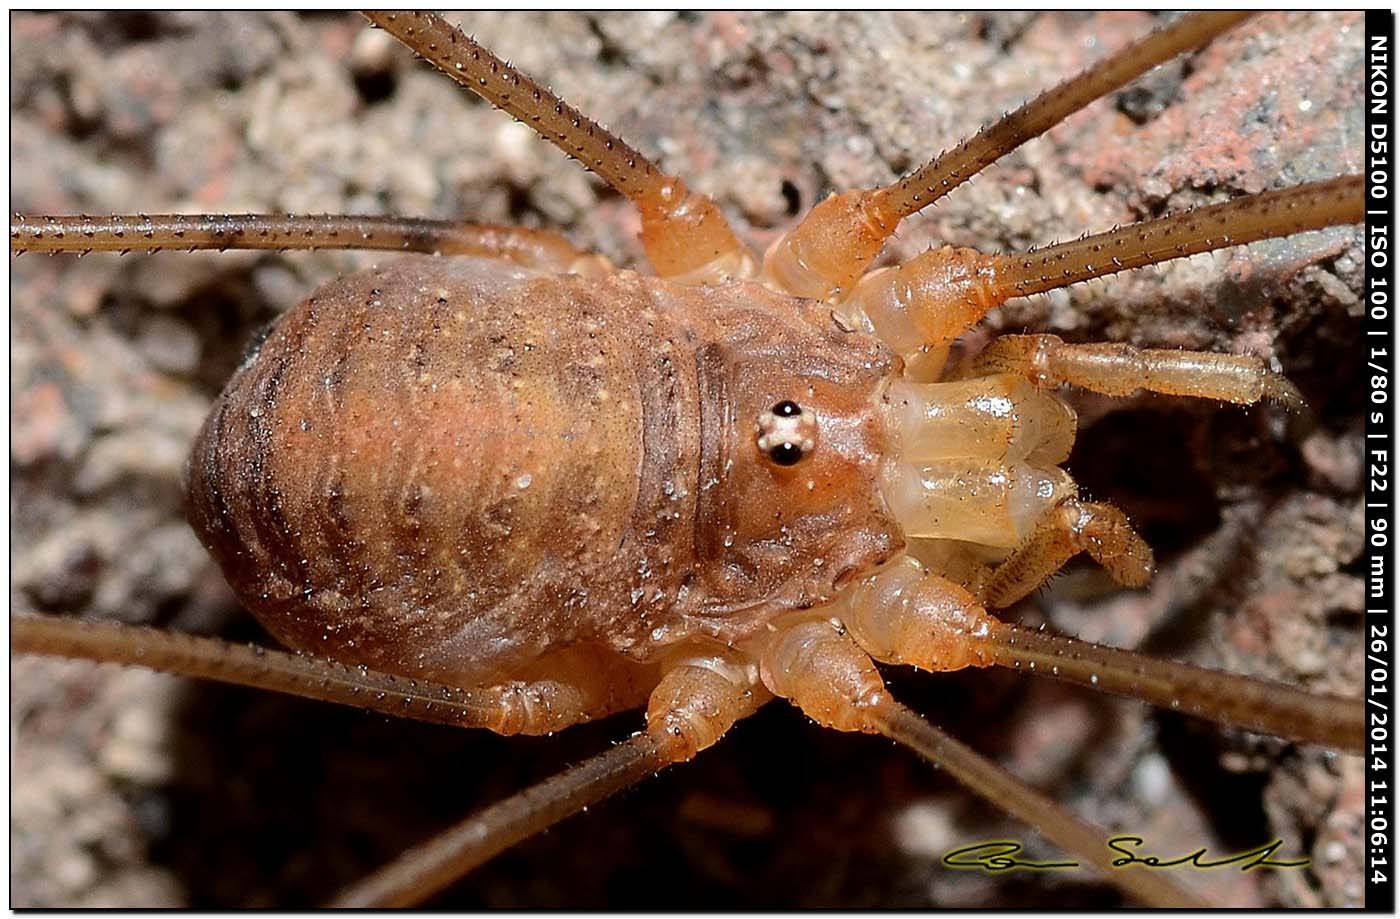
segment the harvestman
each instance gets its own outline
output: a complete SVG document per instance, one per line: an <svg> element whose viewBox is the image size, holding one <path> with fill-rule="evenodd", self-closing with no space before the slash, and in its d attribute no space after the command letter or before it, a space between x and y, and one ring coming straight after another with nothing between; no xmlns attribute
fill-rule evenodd
<svg viewBox="0 0 1400 919"><path fill-rule="evenodd" d="M25 617L12 620L13 650L132 663L504 733L543 733L645 703L649 728L568 772L495 805L346 893L347 904L419 900L510 844L707 746L774 694L830 727L882 733L925 756L1150 904L1195 902L1161 874L1109 868L1102 835L889 698L871 659L941 671L973 666L1024 667L1254 730L1358 751L1361 733L1359 704L1020 629L987 614L1028 594L1073 555L1085 550L1123 584L1143 584L1153 571L1151 552L1114 507L1080 500L1061 464L1075 439L1074 413L1048 390L1067 383L1117 396L1138 390L1297 406L1294 387L1250 357L1065 343L1050 335L1004 336L964 363L948 366L951 343L1001 302L1172 258L1360 220L1361 180L1356 175L1255 195L1016 256L936 249L897 268L866 271L897 225L1011 149L1159 63L1208 41L1244 14L1191 15L1108 58L888 188L833 195L759 259L737 239L715 205L431 14L368 13L372 20L451 76L584 162L636 205L655 282L613 268L549 233L403 218L159 215L13 218L12 249L56 252L148 248L366 248L467 256L459 261L411 259L330 284L288 315L232 382L200 437L191 464L191 519L243 600L284 643L338 663L111 624ZM465 473L462 511L432 449L412 454L380 421L428 440L450 414L525 420L577 443L577 454L543 465L535 443L509 426L478 480ZM620 507L607 504L619 468L641 481ZM624 536L609 551L578 550L580 534ZM569 497L529 503L553 483L570 486ZM626 388L632 357L654 374ZM495 591L496 607L472 609L476 591ZM490 307L483 318L459 310L463 297ZM551 340L561 327L601 343ZM483 359L503 362L476 382ZM356 537L389 533L383 546Z"/></svg>

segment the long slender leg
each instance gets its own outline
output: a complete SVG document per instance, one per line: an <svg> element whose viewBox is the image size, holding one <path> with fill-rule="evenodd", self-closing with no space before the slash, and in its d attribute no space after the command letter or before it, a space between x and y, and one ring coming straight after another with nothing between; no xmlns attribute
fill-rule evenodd
<svg viewBox="0 0 1400 919"><path fill-rule="evenodd" d="M1020 819L1065 850L1085 860L1123 892L1143 904L1156 907L1201 908L1207 906L1200 898L1157 872L1137 866L1120 867L1106 845L1106 831L1082 820L1016 778L1013 774L964 745L906 707L890 699L871 712L871 720L880 733L919 754L931 764L946 771L966 787Z"/></svg>
<svg viewBox="0 0 1400 919"><path fill-rule="evenodd" d="M865 270L903 218L916 213L967 180L993 162L1099 98L1183 52L1201 46L1247 17L1248 12L1193 13L1101 60L1085 72L1045 92L891 187L838 194L817 205L798 227L778 240L765 256L764 273L780 287L798 296L825 298L850 288Z"/></svg>
<svg viewBox="0 0 1400 919"><path fill-rule="evenodd" d="M559 681L538 681L494 687L463 689L255 646L237 645L214 638L178 634L120 623L38 616L15 616L10 619L11 653L29 653L139 666L178 675L196 677L348 705L393 716L465 727L485 728L500 733L545 733L609 713L630 700L609 698L595 687L570 685Z"/></svg>
<svg viewBox="0 0 1400 919"><path fill-rule="evenodd" d="M1224 724L1359 753L1363 742L1363 710L1361 700L1305 693L1280 683L1231 674L1024 629L994 619L971 593L940 577L929 575L911 559L904 559L857 583L822 613L842 622L855 642L875 659L937 672L969 667L998 666L1040 674L1133 698Z"/></svg>
<svg viewBox="0 0 1400 919"><path fill-rule="evenodd" d="M1007 299L1040 293L1134 268L1271 238L1362 221L1364 203L1362 176L1351 175L1238 198L1016 255L987 255L970 249L936 248L898 267L867 274L841 308L845 323L867 328L908 358L915 341L932 350L942 349Z"/></svg>
<svg viewBox="0 0 1400 919"><path fill-rule="evenodd" d="M409 850L394 862L340 893L331 905L343 908L401 907L418 904L509 847L654 774L670 764L652 735L644 732L568 770L490 806L425 843Z"/></svg>
<svg viewBox="0 0 1400 919"><path fill-rule="evenodd" d="M1364 752L1364 709L1360 699L1307 693L1279 683L1228 674L1057 635L1023 629L1009 623L999 623L992 631L994 645L990 659L999 666L1026 670L1105 691L1148 701L1152 704L1271 735L1320 744L1353 753Z"/></svg>
<svg viewBox="0 0 1400 919"><path fill-rule="evenodd" d="M503 258L533 267L563 272L588 268L592 259L554 232L493 225L474 225L453 221L389 217L331 215L223 214L193 215L31 216L11 215L10 247L18 255L27 251L84 254L95 251L125 252L140 249L152 252L168 249L199 250L257 249L264 250L323 249L382 250L448 255L468 254Z"/></svg>
<svg viewBox="0 0 1400 919"><path fill-rule="evenodd" d="M1210 205L1041 248L1026 254L1000 257L996 267L997 283L1010 296L1027 296L1131 269L1217 249L1333 226L1362 222L1364 205L1362 176L1349 175L1246 196L1218 204Z"/></svg>
<svg viewBox="0 0 1400 919"><path fill-rule="evenodd" d="M1140 587L1148 582L1155 569L1152 550L1133 530L1123 513L1112 505L1081 501L1071 498L1048 510L1030 534L1005 561L995 568L980 592L982 599L992 608L1004 608L1036 589L1080 551L1087 552L1120 583L1130 587Z"/></svg>
<svg viewBox="0 0 1400 919"><path fill-rule="evenodd" d="M1139 390L1247 404L1269 399L1299 410L1304 400L1290 381L1270 371L1257 356L1160 349L1141 349L1122 343L1069 344L1052 334L1000 336L970 362L966 375L1015 373L1044 388L1067 384L1110 395L1125 396Z"/></svg>
<svg viewBox="0 0 1400 919"><path fill-rule="evenodd" d="M588 118L432 12L365 11L365 16L464 87L523 122L631 200L642 217L642 242L652 266L662 277L691 282L719 281L731 276L744 276L752 272L752 256L734 234L717 206L709 198L689 190L679 178L665 174L629 144Z"/></svg>
<svg viewBox="0 0 1400 919"><path fill-rule="evenodd" d="M686 761L718 740L737 720L750 714L767 697L761 687L752 686L737 655L714 654L681 660L670 668L652 694L647 714L647 730L564 772L489 807L406 854L341 894L334 905L345 907L400 906L417 904L505 849L675 763Z"/></svg>
<svg viewBox="0 0 1400 919"><path fill-rule="evenodd" d="M825 618L800 618L781 624L762 656L762 680L777 695L787 698L820 724L842 730L882 734L917 752L979 795L1028 824L1051 841L1098 870L1114 886L1143 903L1156 906L1201 906L1205 904L1162 874L1133 866L1118 868L1111 865L1105 832L1084 822L994 764L941 732L892 699L869 656L847 635Z"/></svg>

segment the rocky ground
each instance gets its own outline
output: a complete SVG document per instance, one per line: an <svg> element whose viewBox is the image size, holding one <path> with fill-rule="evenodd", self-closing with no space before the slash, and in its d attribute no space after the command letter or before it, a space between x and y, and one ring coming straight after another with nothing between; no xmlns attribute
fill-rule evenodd
<svg viewBox="0 0 1400 919"><path fill-rule="evenodd" d="M1345 228L1218 254L1009 305L988 319L987 330L1047 329L1072 339L1253 352L1277 362L1310 399L1317 421L1157 397L1078 400L1084 431L1070 467L1091 495L1121 503L1159 550L1164 571L1148 591L1121 593L1084 565L1008 615L1102 641L1351 695L1360 684L1361 535L1360 232ZM553 227L625 264L637 263L636 222L626 204L519 125L472 100L347 14L11 14L12 207L26 212L251 211L401 213ZM503 740L133 671L24 658L12 662L12 905L310 905L456 818L598 749L635 725L626 717L543 740ZM832 189L885 182L1154 24L1149 15L457 14L479 38L716 198L734 223L759 246ZM330 276L374 261L375 255L223 253L12 259L11 602L14 610L110 617L260 641L183 522L178 475L189 440L253 331ZM940 867L942 852L975 839L1035 837L885 742L824 732L774 705L698 760L510 852L439 899L457 906L1113 906L1122 901L1109 886L1079 873L986 877ZM1006 160L902 231L891 258L939 241L995 249L1027 247L1225 197L1360 170L1362 21L1358 14L1269 14L1092 108ZM1361 761L1229 730L1011 674L977 673L954 677L891 676L906 699L1084 816L1173 852L1241 849L1275 838L1313 860L1303 871L1197 872L1183 880L1232 905L1348 905L1361 898Z"/></svg>

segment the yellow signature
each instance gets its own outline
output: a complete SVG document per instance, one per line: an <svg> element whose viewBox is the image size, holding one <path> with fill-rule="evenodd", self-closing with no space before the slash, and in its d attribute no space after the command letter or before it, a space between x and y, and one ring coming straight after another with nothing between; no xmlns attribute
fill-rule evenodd
<svg viewBox="0 0 1400 919"><path fill-rule="evenodd" d="M1260 868L1300 868L1310 864L1311 859L1277 860L1273 857L1282 846L1282 841L1277 839L1249 850L1213 857L1206 846L1172 858L1140 852L1146 841L1141 837L1130 835L1111 836L1106 842L1108 849L1119 855L1110 863L1117 868L1135 865L1151 868L1172 868L1188 866L1201 870L1238 866L1242 872ZM1080 867L1076 861L1035 861L1019 858L1023 848L1021 843L1009 839L976 843L947 852L942 859L943 864L951 868L995 873L1016 870L1046 870L1069 869Z"/></svg>

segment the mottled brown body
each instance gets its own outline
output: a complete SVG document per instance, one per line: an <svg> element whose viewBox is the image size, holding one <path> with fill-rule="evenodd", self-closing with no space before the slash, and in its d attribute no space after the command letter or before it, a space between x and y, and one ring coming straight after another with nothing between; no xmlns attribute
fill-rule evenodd
<svg viewBox="0 0 1400 919"><path fill-rule="evenodd" d="M780 611L830 600L837 580L889 557L901 541L877 494L876 471L885 436L876 419L877 391L895 359L871 337L841 331L821 309L747 283L688 289L626 272L601 278L547 274L492 260L409 258L326 285L283 318L229 384L193 448L189 478L190 519L243 601L287 645L388 670L468 685L515 675L556 648L592 643L645 662L689 637L739 642ZM754 418L786 397L814 406L822 418L823 448L812 462L786 470L763 460L752 440Z"/></svg>

